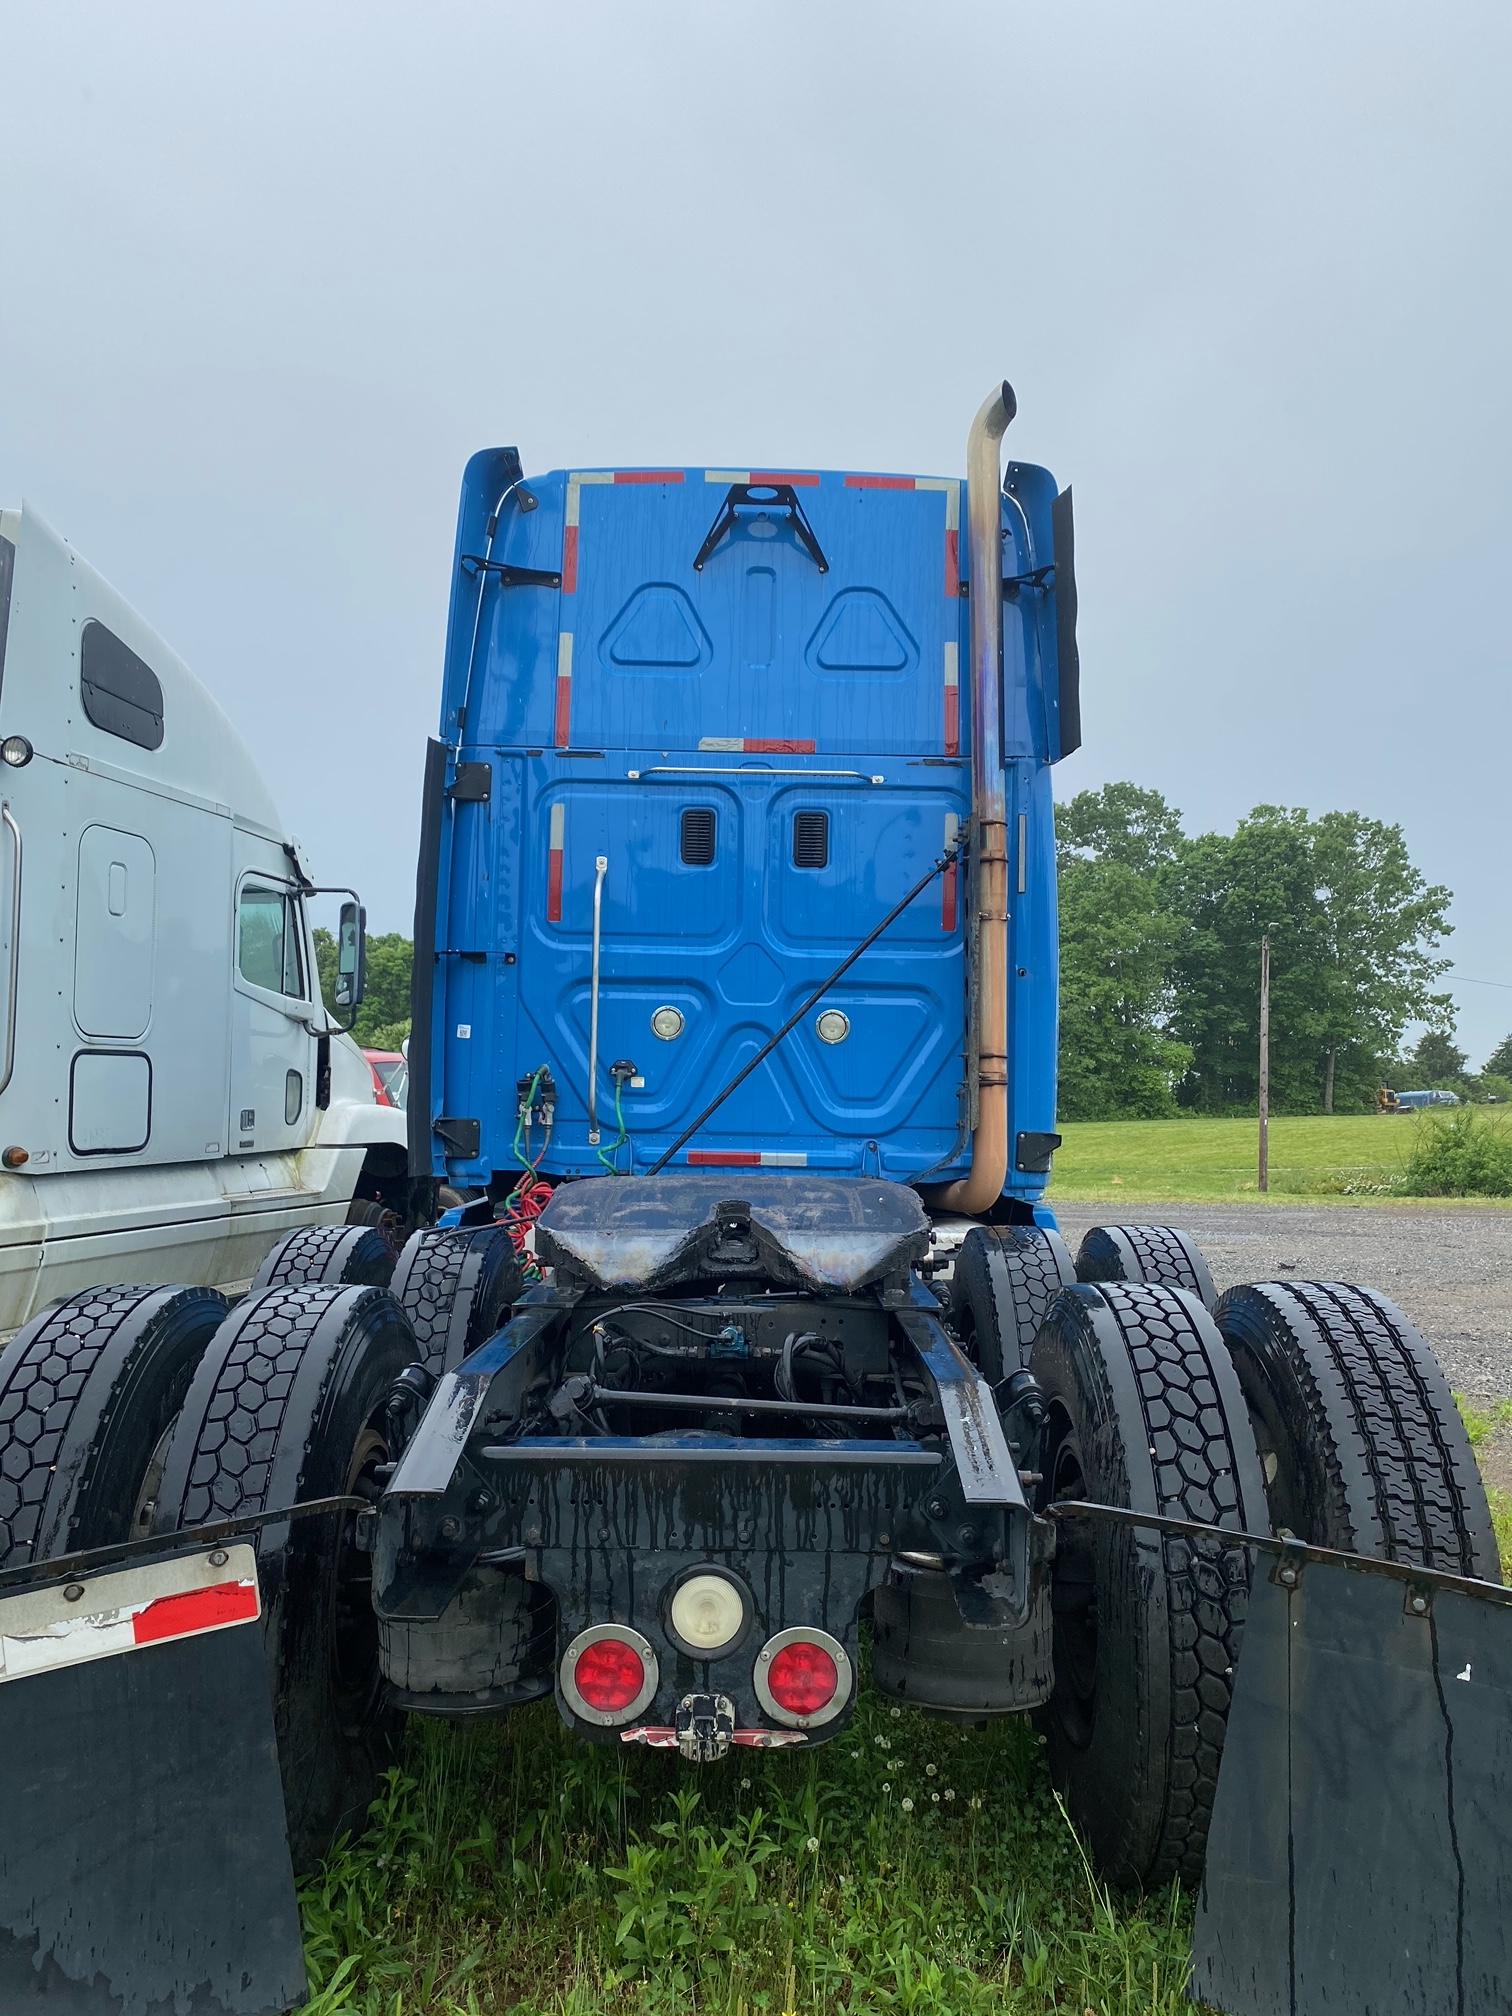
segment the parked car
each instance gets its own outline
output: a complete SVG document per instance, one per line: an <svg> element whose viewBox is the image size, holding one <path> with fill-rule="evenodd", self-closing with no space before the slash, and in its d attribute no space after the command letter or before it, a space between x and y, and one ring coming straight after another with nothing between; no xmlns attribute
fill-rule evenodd
<svg viewBox="0 0 1512 2016"><path fill-rule="evenodd" d="M406 1059L401 1053L372 1049L363 1051L372 1073L376 1101L380 1104L402 1109L406 1106L408 1086L408 1068Z"/></svg>
<svg viewBox="0 0 1512 2016"><path fill-rule="evenodd" d="M1433 1089L1429 1090L1403 1092L1397 1095L1397 1110L1410 1111L1435 1106L1458 1106L1461 1102L1459 1096L1453 1091Z"/></svg>

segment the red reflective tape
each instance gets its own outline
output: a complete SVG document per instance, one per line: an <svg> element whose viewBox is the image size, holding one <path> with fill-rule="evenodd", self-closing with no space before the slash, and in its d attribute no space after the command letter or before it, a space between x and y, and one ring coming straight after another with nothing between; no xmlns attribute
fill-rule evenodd
<svg viewBox="0 0 1512 2016"><path fill-rule="evenodd" d="M255 1585L234 1581L155 1600L134 1614L132 1621L134 1643L140 1646L256 1618L258 1614L258 1594Z"/></svg>
<svg viewBox="0 0 1512 2016"><path fill-rule="evenodd" d="M560 922L562 914L563 850L551 850L548 857L547 920L553 923Z"/></svg>
<svg viewBox="0 0 1512 2016"><path fill-rule="evenodd" d="M565 594L575 593L577 584L579 527L569 524L564 531L561 590Z"/></svg>
<svg viewBox="0 0 1512 2016"><path fill-rule="evenodd" d="M958 864L953 860L943 872L942 927L946 932L953 932L957 926L958 904Z"/></svg>
<svg viewBox="0 0 1512 2016"><path fill-rule="evenodd" d="M945 593L948 598L959 599L959 560L958 531L948 529L945 536Z"/></svg>
<svg viewBox="0 0 1512 2016"><path fill-rule="evenodd" d="M623 470L614 472L613 481L617 484L682 483L684 479L684 470Z"/></svg>
<svg viewBox="0 0 1512 2016"><path fill-rule="evenodd" d="M752 484L769 485L785 484L795 487L816 487L820 480L818 474L810 472L804 473L760 471L753 471L750 480Z"/></svg>
<svg viewBox="0 0 1512 2016"><path fill-rule="evenodd" d="M569 737L571 686L571 677L559 675L556 682L554 735L555 745L563 749L568 745Z"/></svg>
<svg viewBox="0 0 1512 2016"><path fill-rule="evenodd" d="M944 689L944 732L945 754L949 756L958 756L960 751L959 686L947 685Z"/></svg>
<svg viewBox="0 0 1512 2016"><path fill-rule="evenodd" d="M844 480L846 487L903 491L913 491L916 486L916 478L909 476L863 475L847 475Z"/></svg>
<svg viewBox="0 0 1512 2016"><path fill-rule="evenodd" d="M688 1166L729 1166L758 1167L762 1165L760 1152L738 1152L688 1151L687 1160Z"/></svg>
<svg viewBox="0 0 1512 2016"><path fill-rule="evenodd" d="M811 739L781 739L743 738L742 753L785 754L816 754L816 742Z"/></svg>

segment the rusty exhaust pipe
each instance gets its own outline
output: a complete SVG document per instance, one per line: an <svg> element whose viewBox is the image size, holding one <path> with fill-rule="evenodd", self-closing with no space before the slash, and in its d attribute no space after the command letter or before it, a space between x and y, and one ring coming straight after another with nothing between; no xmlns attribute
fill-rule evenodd
<svg viewBox="0 0 1512 2016"><path fill-rule="evenodd" d="M976 1216L988 1211L1001 1195L1008 1168L1007 1064L1007 804L1003 757L1001 468L999 444L1016 412L1016 397L1006 380L985 400L970 428L967 449L967 491L972 752L972 822L970 867L974 897L977 974L969 1051L974 1060L977 1106L969 1175L925 1193L933 1208Z"/></svg>

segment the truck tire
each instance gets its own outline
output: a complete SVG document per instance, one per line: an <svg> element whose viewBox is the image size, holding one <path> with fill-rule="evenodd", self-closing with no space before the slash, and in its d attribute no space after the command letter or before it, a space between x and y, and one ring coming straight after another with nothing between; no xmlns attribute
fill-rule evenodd
<svg viewBox="0 0 1512 2016"><path fill-rule="evenodd" d="M1190 1886L1200 1879L1248 1593L1248 1562L1244 1549L1087 1519L1059 1521L1052 1583L1054 1690L1036 1718L1046 1738L1051 1772L1104 1877L1116 1884L1155 1888L1177 1876ZM1030 1361L1048 1407L1042 1503L1080 1498L1233 1529L1265 1531L1264 1482L1238 1379L1214 1320L1196 1297L1159 1285L1111 1283L1063 1292L1042 1326Z"/></svg>
<svg viewBox="0 0 1512 2016"><path fill-rule="evenodd" d="M120 1286L80 1291L34 1318L0 1352L0 1567L16 1566L78 1550L114 1545L134 1537L159 1446L182 1404L197 1364L227 1312L226 1298L212 1288Z"/></svg>
<svg viewBox="0 0 1512 2016"><path fill-rule="evenodd" d="M1079 1246L1075 1264L1077 1278L1084 1283L1140 1282L1177 1288L1196 1295L1211 1310L1219 1299L1210 1270L1191 1235L1175 1227L1124 1225L1090 1228Z"/></svg>
<svg viewBox="0 0 1512 2016"><path fill-rule="evenodd" d="M1027 1226L973 1227L957 1252L951 1286L951 1323L988 1383L994 1385L1026 1365L1040 1322L1061 1290L1077 1278L1065 1243L1057 1232Z"/></svg>
<svg viewBox="0 0 1512 2016"><path fill-rule="evenodd" d="M271 1248L250 1285L249 1294L273 1287L308 1285L388 1285L394 1273L395 1255L391 1244L374 1225L362 1224L307 1226L285 1235Z"/></svg>
<svg viewBox="0 0 1512 2016"><path fill-rule="evenodd" d="M160 1533L346 1493L377 1500L388 1452L385 1438L386 1400L399 1373L414 1357L414 1337L390 1294L373 1286L300 1286L270 1289L244 1299L221 1325L195 1376L167 1450L155 1526ZM352 1514L307 1517L263 1528L257 1538L266 1648L291 1847L297 1871L313 1867L342 1828L360 1826L390 1750L398 1719L386 1704L378 1660L377 1620L371 1606L368 1558L356 1545Z"/></svg>
<svg viewBox="0 0 1512 2016"><path fill-rule="evenodd" d="M406 1243L394 1273L392 1287L419 1344L418 1356L432 1374L451 1369L499 1328L524 1287L523 1269L505 1227L492 1224L480 1227L418 1230Z"/></svg>
<svg viewBox="0 0 1512 2016"><path fill-rule="evenodd" d="M1244 1392L1264 1468L1272 1522L1309 1542L1500 1582L1498 1553L1486 1495L1469 1440L1441 1370L1424 1338L1393 1304L1371 1290L1344 1284L1289 1282L1234 1287L1224 1294L1215 1312Z"/></svg>

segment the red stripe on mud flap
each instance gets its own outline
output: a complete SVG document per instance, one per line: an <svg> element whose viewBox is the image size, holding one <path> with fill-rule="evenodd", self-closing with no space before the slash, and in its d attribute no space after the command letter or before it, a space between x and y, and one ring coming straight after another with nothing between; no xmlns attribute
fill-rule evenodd
<svg viewBox="0 0 1512 2016"><path fill-rule="evenodd" d="M260 1612L256 1584L231 1581L195 1591L164 1597L150 1603L132 1617L133 1638L136 1645L160 1642L256 1618Z"/></svg>
<svg viewBox="0 0 1512 2016"><path fill-rule="evenodd" d="M571 677L559 675L556 683L554 729L554 740L557 748L566 748L569 739L571 687Z"/></svg>
<svg viewBox="0 0 1512 2016"><path fill-rule="evenodd" d="M686 1159L689 1166L725 1166L760 1167L762 1159L760 1153L748 1152L738 1152L689 1151Z"/></svg>
<svg viewBox="0 0 1512 2016"><path fill-rule="evenodd" d="M944 731L945 755L954 757L959 755L960 747L959 708L959 685L947 685L944 690Z"/></svg>
<svg viewBox="0 0 1512 2016"><path fill-rule="evenodd" d="M577 581L579 528L575 525L568 525L564 530L561 591L565 594L575 593Z"/></svg>
<svg viewBox="0 0 1512 2016"><path fill-rule="evenodd" d="M622 470L614 472L613 482L617 484L682 483L684 479L684 470Z"/></svg>
<svg viewBox="0 0 1512 2016"><path fill-rule="evenodd" d="M942 927L946 932L954 932L957 926L958 908L958 862L952 861L943 872Z"/></svg>
<svg viewBox="0 0 1512 2016"><path fill-rule="evenodd" d="M564 858L562 849L552 849L548 856L547 921L557 923L561 921L562 911L563 865Z"/></svg>
<svg viewBox="0 0 1512 2016"><path fill-rule="evenodd" d="M854 475L845 476L845 486L860 489L876 489L900 491L913 491L916 487L916 479L910 476Z"/></svg>
<svg viewBox="0 0 1512 2016"><path fill-rule="evenodd" d="M948 529L945 536L945 595L951 599L959 599L959 554L958 531Z"/></svg>
<svg viewBox="0 0 1512 2016"><path fill-rule="evenodd" d="M753 471L750 480L752 484L767 485L784 484L795 487L816 487L820 480L817 473L804 473L761 471Z"/></svg>
<svg viewBox="0 0 1512 2016"><path fill-rule="evenodd" d="M816 754L816 742L812 739L783 739L743 738L742 753L781 754Z"/></svg>

